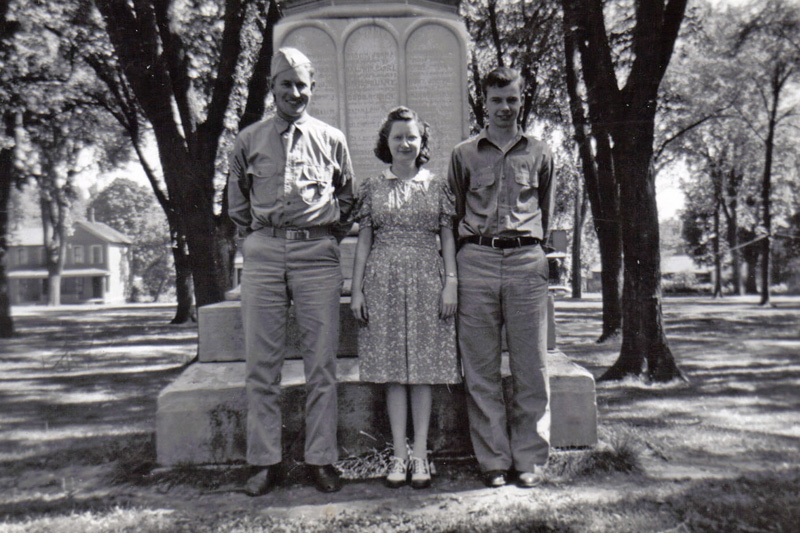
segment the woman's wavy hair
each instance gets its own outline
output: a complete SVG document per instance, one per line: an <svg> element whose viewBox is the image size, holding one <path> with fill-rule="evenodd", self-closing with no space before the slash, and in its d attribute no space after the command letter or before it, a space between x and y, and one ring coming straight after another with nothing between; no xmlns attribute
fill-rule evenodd
<svg viewBox="0 0 800 533"><path fill-rule="evenodd" d="M421 146L419 154L415 161L417 168L429 161L430 157L429 139L431 130L429 124L422 120L416 112L404 106L399 106L390 111L380 127L377 143L374 149L375 154L383 163L392 164L392 156L388 144L388 139L393 123L399 121L415 121L421 136Z"/></svg>

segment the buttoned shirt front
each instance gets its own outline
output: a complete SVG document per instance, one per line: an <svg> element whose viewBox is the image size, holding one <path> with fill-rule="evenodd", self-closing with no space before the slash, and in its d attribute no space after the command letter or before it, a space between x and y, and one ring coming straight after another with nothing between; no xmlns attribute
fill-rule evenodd
<svg viewBox="0 0 800 533"><path fill-rule="evenodd" d="M337 226L347 219L353 204L353 179L352 166L344 134L339 130L307 114L290 123L277 116L255 123L242 130L236 139L230 161L228 184L228 214L240 230L249 231L268 226L279 228L306 228L316 226Z"/></svg>
<svg viewBox="0 0 800 533"><path fill-rule="evenodd" d="M554 198L554 173L552 153L545 143L527 134L521 134L504 149L491 142L485 129L478 135L457 145L453 151L448 174L448 180L455 195L459 238L475 235L512 237L525 236L546 239Z"/></svg>

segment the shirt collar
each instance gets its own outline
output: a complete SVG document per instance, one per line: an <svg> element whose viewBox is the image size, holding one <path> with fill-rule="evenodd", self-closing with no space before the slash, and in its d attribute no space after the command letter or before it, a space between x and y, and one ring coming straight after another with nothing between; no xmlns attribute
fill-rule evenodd
<svg viewBox="0 0 800 533"><path fill-rule="evenodd" d="M276 113L274 116L277 132L283 132L287 130L291 122L285 120ZM309 117L308 113L303 113L302 115L293 121L295 127L302 131L304 127L308 121Z"/></svg>
<svg viewBox="0 0 800 533"><path fill-rule="evenodd" d="M488 127L484 127L479 133L477 137L479 145L482 142L488 142L494 146L498 146L488 137ZM510 146L512 147L519 143L523 137L527 142L533 137L521 131L519 131L514 141Z"/></svg>
<svg viewBox="0 0 800 533"><path fill-rule="evenodd" d="M430 173L427 169L423 168L419 168L417 175L409 181L422 182L427 180L430 175ZM383 173L383 178L387 180L398 180L402 179L397 176L391 171L391 167L387 167Z"/></svg>

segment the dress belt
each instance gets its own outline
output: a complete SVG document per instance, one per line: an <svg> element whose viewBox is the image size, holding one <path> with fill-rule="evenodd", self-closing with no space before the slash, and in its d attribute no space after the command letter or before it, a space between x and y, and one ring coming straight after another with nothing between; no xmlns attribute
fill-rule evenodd
<svg viewBox="0 0 800 533"><path fill-rule="evenodd" d="M461 239L461 243L472 243L499 249L515 248L530 245L537 245L541 243L541 239L533 237L522 236L520 237L494 237L478 235L473 235Z"/></svg>
<svg viewBox="0 0 800 533"><path fill-rule="evenodd" d="M280 228L267 226L257 230L269 236L279 238L290 240L308 240L321 238L332 234L330 226L316 226L304 228Z"/></svg>

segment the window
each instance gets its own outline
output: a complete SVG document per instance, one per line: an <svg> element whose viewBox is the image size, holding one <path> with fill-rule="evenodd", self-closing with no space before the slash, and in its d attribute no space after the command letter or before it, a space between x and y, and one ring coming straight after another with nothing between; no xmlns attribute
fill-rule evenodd
<svg viewBox="0 0 800 533"><path fill-rule="evenodd" d="M75 245L73 248L73 264L84 264L84 250L82 245Z"/></svg>
<svg viewBox="0 0 800 533"><path fill-rule="evenodd" d="M91 264L103 264L103 247L100 245L91 245Z"/></svg>

